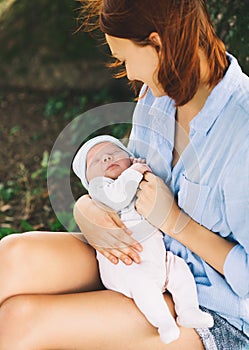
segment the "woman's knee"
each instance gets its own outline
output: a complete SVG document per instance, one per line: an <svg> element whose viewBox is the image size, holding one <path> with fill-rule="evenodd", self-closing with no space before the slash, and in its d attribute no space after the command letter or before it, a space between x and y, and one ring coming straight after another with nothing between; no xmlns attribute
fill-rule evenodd
<svg viewBox="0 0 249 350"><path fill-rule="evenodd" d="M30 240L28 239L29 233L23 234L25 233L21 234L14 234L4 237L0 242L0 266L4 267L4 269L8 272L12 270L12 268L17 266L16 262L23 262L27 256L28 253L30 253Z"/></svg>
<svg viewBox="0 0 249 350"><path fill-rule="evenodd" d="M14 234L3 238L0 242L0 279L2 282L0 292L0 306L3 301L13 295L17 294L18 289L17 287L21 285L24 277L21 271L23 267L29 265L27 262L27 258L32 250L30 246L30 241L26 235L27 234Z"/></svg>
<svg viewBox="0 0 249 350"><path fill-rule="evenodd" d="M37 316L38 310L38 306L30 296L26 295L22 295L18 296L15 296L8 299L1 305L0 310L0 350L29 350L33 349L32 344L32 336L34 329L35 319Z"/></svg>

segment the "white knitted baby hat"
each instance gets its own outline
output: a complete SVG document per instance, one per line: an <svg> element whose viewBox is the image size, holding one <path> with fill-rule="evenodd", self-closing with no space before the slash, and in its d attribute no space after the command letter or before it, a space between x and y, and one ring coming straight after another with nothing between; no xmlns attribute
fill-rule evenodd
<svg viewBox="0 0 249 350"><path fill-rule="evenodd" d="M102 135L93 138L89 140L81 146L75 156L72 164L72 168L74 172L80 179L83 185L87 190L88 188L88 182L86 178L86 163L87 155L91 148L96 145L100 143L106 142L110 142L117 145L117 146L125 151L131 156L133 156L133 154L116 138L112 136L108 135Z"/></svg>

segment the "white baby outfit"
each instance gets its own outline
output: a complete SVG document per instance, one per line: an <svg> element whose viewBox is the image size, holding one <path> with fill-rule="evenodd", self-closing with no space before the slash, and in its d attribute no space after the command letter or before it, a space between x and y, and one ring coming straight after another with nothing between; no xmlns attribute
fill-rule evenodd
<svg viewBox="0 0 249 350"><path fill-rule="evenodd" d="M121 219L132 233L132 237L143 245L143 250L140 254L141 260L140 264L125 265L121 260L116 266L97 251L97 256L101 279L106 288L119 292L133 299L140 310L152 325L157 328L162 341L166 344L179 338L179 329L167 306L162 293L167 289L172 295L174 301L178 324L185 327L194 328L210 327L214 324L212 317L207 313L201 311L199 307L195 282L189 267L183 259L166 250L163 240L163 234L157 229L146 221L134 208L134 200L138 186L143 177L141 173L133 169L128 168L115 180L105 177L96 177L89 182L89 193L92 198L110 207L119 213ZM86 188L85 177L79 176L79 171L83 170L82 158L76 157L77 163L73 164L74 172L82 179L82 183ZM81 152L86 158L87 152ZM104 140L94 144L111 140ZM92 146L94 141L90 140ZM102 138L97 137L97 141Z"/></svg>

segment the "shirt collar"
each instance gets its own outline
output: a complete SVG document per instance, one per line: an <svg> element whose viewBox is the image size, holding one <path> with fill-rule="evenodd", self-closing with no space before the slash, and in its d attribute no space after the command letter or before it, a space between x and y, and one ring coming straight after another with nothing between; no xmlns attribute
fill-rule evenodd
<svg viewBox="0 0 249 350"><path fill-rule="evenodd" d="M159 111L165 115L165 116L175 118L175 110L174 101L170 98L167 96L157 97L155 98L152 93L150 89L149 88L147 93L152 97L152 101L153 101L150 108L149 114L155 117L157 117Z"/></svg>
<svg viewBox="0 0 249 350"><path fill-rule="evenodd" d="M202 109L190 123L190 128L201 133L207 134L214 124L216 120L219 116L221 112L231 97L234 91L237 87L239 83L242 71L236 59L231 55L227 53L227 58L230 64L225 75L221 81L216 85L210 94L203 108Z"/></svg>
<svg viewBox="0 0 249 350"><path fill-rule="evenodd" d="M216 120L219 116L221 112L229 100L234 91L237 87L241 78L242 71L240 67L236 58L231 55L232 54L227 53L227 58L230 64L223 79L216 85L210 94L204 106L201 111L197 114L190 124L191 131L193 130L203 134L207 134L214 124ZM152 100L151 108L150 109L149 114L157 117L159 111L163 112L164 117L169 117L173 119L175 118L175 110L174 101L170 98L166 96L155 98L153 97L152 93L149 88L147 93Z"/></svg>

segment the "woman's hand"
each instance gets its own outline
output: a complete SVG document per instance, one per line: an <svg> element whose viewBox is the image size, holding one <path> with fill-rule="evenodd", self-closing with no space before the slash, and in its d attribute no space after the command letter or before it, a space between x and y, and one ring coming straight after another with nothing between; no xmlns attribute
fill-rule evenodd
<svg viewBox="0 0 249 350"><path fill-rule="evenodd" d="M140 258L137 251L142 251L142 246L131 237L131 233L122 222L116 212L108 207L93 200L86 194L77 201L74 207L74 217L88 243L102 254L114 264L118 263L119 259L128 265L133 262L140 263Z"/></svg>
<svg viewBox="0 0 249 350"><path fill-rule="evenodd" d="M151 224L160 229L168 235L176 239L185 246L200 257L220 273L224 275L224 266L227 256L236 243L227 240L212 232L192 219L178 207L170 190L160 178L149 172L144 174L144 179L140 184L140 189L137 194L138 198L136 204L137 211L147 219Z"/></svg>
<svg viewBox="0 0 249 350"><path fill-rule="evenodd" d="M180 209L176 203L173 194L163 181L163 180L150 172L146 172L144 176L144 180L140 183L139 188L137 195L136 207L137 211L147 219L151 224L160 229L167 234L176 233L176 227L179 231L179 218L182 223L182 218L186 217Z"/></svg>

